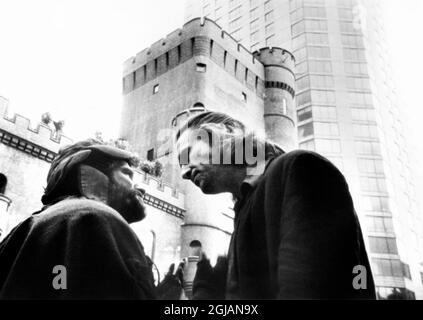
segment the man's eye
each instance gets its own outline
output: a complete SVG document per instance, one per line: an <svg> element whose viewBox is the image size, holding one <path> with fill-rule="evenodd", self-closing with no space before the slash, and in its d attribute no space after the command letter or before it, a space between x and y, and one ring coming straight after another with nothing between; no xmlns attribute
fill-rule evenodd
<svg viewBox="0 0 423 320"><path fill-rule="evenodd" d="M133 177L133 173L127 170L124 170L123 173L123 174L127 175L131 180Z"/></svg>

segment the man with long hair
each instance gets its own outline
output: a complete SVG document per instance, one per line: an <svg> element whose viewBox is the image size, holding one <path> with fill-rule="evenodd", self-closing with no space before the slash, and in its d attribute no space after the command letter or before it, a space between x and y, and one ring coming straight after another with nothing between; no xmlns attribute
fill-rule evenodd
<svg viewBox="0 0 423 320"><path fill-rule="evenodd" d="M227 266L221 258L214 269L207 260L200 261L193 287L194 298L259 299L375 299L375 290L372 275L361 231L347 183L341 173L331 162L314 152L296 151L286 153L275 144L259 137L247 129L243 123L225 114L216 112L204 112L189 119L178 131L176 135L178 154L183 178L191 181L206 194L232 193L235 202L234 209L235 213L234 228L228 253ZM354 270L361 270L362 274L356 275Z"/></svg>

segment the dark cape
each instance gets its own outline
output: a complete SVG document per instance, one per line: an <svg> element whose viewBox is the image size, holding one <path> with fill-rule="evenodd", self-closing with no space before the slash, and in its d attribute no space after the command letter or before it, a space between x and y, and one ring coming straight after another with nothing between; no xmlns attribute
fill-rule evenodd
<svg viewBox="0 0 423 320"><path fill-rule="evenodd" d="M129 225L116 211L100 202L81 198L74 198L61 201L37 214L33 215L17 226L0 245L0 299L156 299L156 294L151 265L138 238ZM61 266L66 268L65 275Z"/></svg>
<svg viewBox="0 0 423 320"><path fill-rule="evenodd" d="M275 158L268 164L265 171L254 184L244 184L242 188L243 196L235 205L235 226L228 255L229 265L226 293L226 299L375 299L375 290L373 278L360 226L346 180L337 168L330 162L316 153L301 151L294 151ZM353 285L354 278L360 275L362 280ZM360 273L354 273L356 266L360 266ZM366 279L361 273L365 267Z"/></svg>

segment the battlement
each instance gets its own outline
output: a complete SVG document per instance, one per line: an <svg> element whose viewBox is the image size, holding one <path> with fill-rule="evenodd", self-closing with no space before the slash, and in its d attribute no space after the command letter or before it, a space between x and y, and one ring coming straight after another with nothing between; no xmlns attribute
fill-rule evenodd
<svg viewBox="0 0 423 320"><path fill-rule="evenodd" d="M32 127L29 119L18 114L8 115L8 103L7 99L3 98L0 101L0 130L3 132L1 141L12 146L24 151L26 151L26 147L24 145L29 144L38 149L42 149L48 153L56 154L61 147L72 143L72 140L63 135L56 136L52 130L44 124L40 123L35 127ZM31 154L33 149L31 148Z"/></svg>
<svg viewBox="0 0 423 320"><path fill-rule="evenodd" d="M146 190L145 202L148 204L175 215L182 218L185 211L185 203L184 194L180 192L169 184L165 183L160 179L152 176L140 170L135 170L134 180L135 184L142 188Z"/></svg>
<svg viewBox="0 0 423 320"><path fill-rule="evenodd" d="M295 58L293 54L287 50L277 47L266 47L258 50L253 53L254 57L266 66L267 65L280 65L285 67L293 72L295 68Z"/></svg>
<svg viewBox="0 0 423 320"><path fill-rule="evenodd" d="M253 72L260 76L263 75L262 66L260 62L255 59L251 52L238 42L228 33L224 30L212 20L198 17L191 20L184 24L183 27L172 32L162 39L153 43L150 47L143 50L134 56L128 59L124 63L124 76L134 71L140 67L170 51L181 45L181 51L191 51L189 52L180 52L182 56L188 53L192 53L192 48L181 44L188 42L193 38L198 37L205 37L211 39L225 48L229 54L235 56ZM208 52L209 48L205 48L204 52Z"/></svg>

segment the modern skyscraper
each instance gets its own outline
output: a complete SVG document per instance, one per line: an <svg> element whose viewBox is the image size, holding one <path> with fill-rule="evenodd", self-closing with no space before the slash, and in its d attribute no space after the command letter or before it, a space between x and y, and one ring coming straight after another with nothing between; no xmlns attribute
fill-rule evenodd
<svg viewBox="0 0 423 320"><path fill-rule="evenodd" d="M400 108L388 61L388 50L385 42L383 14L383 1L331 0L188 0L186 6L186 20L201 16L212 19L244 46L253 52L263 47L274 46L290 50L296 58L296 93L298 140L300 148L317 151L333 161L345 175L349 184L358 214L364 230L380 299L392 298L423 299L423 215L418 212L402 127Z"/></svg>

